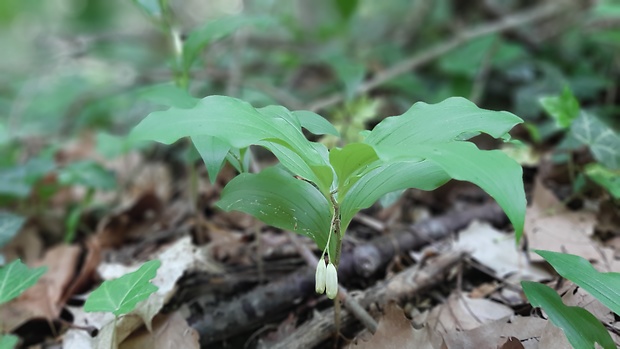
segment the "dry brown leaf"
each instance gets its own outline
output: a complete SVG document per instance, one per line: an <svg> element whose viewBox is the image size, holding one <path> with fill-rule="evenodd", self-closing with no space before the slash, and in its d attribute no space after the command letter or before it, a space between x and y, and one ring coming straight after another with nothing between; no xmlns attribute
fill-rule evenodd
<svg viewBox="0 0 620 349"><path fill-rule="evenodd" d="M38 260L43 255L43 243L36 227L32 224L26 224L12 240L0 250L6 260L10 261L19 258L26 264L31 264Z"/></svg>
<svg viewBox="0 0 620 349"><path fill-rule="evenodd" d="M403 310L394 303L389 303L386 307L384 315L379 323L378 329L369 341L362 341L350 346L350 348L367 349L383 348L384 349L440 349L442 345L443 340L439 334L431 332L428 326L418 330L413 328L411 321L404 316Z"/></svg>
<svg viewBox="0 0 620 349"><path fill-rule="evenodd" d="M33 267L45 266L49 269L39 280L35 285L27 290L19 297L10 302L5 304L0 307L0 317L1 321L0 326L4 331L9 332L31 319L40 318L51 320L57 317L63 305L61 302L64 292L73 279L81 251L80 247L68 245L59 245L48 250L43 260L32 264Z"/></svg>
<svg viewBox="0 0 620 349"><path fill-rule="evenodd" d="M527 237L529 248L568 253L578 255L592 261L597 261L602 259L600 248L591 238L596 222L596 216L593 212L581 211L570 211L564 208L563 204L557 200L552 192L544 187L539 178L535 184L533 194L533 204L527 208L524 232ZM543 261L542 257L530 252L531 259L537 261Z"/></svg>
<svg viewBox="0 0 620 349"><path fill-rule="evenodd" d="M431 328L436 329L442 333L448 333L454 330L471 330L487 323L513 315L513 310L505 305L486 299L473 299L464 294L460 296L456 293L452 293L446 302L433 308L427 318L427 323Z"/></svg>
<svg viewBox="0 0 620 349"><path fill-rule="evenodd" d="M542 332L540 339L538 349L572 349L572 347L569 343L563 331L557 327L552 324L551 322L547 322L547 324Z"/></svg>
<svg viewBox="0 0 620 349"><path fill-rule="evenodd" d="M542 267L529 262L526 255L518 250L515 241L514 234L509 234L502 233L487 223L483 223L478 221L474 221L464 230L459 233L459 238L455 245L457 249L470 252L472 257L488 268L495 271L498 277L503 279L512 276L510 279L538 281L551 278L552 274Z"/></svg>
<svg viewBox="0 0 620 349"><path fill-rule="evenodd" d="M516 338L523 348L534 349L538 348L538 339L547 323L547 321L539 318L529 317L512 316L491 322L469 331L454 331L450 332L444 336L448 348L470 349L491 348L497 348L505 344L508 338Z"/></svg>
<svg viewBox="0 0 620 349"><path fill-rule="evenodd" d="M509 337L506 341L500 348L501 349L525 349L523 345L519 339L514 337Z"/></svg>
<svg viewBox="0 0 620 349"><path fill-rule="evenodd" d="M134 333L118 346L121 349L185 349L200 348L199 340L199 336L195 329L191 328L183 317L177 312L170 314L156 316L153 320L153 330L150 332L144 328Z"/></svg>

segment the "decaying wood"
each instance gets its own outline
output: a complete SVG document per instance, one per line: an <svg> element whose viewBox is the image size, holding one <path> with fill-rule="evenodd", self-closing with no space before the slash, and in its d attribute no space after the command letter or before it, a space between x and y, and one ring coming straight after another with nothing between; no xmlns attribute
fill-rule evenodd
<svg viewBox="0 0 620 349"><path fill-rule="evenodd" d="M394 300L400 302L406 299L410 299L421 292L443 281L443 275L462 260L466 253L462 252L451 252L441 256L424 267L412 266L397 274L389 280L381 282L364 292L358 297L357 302L366 308L373 303L381 307ZM310 321L302 325L291 334L276 344L268 347L274 349L297 348L311 348L330 338L335 330L333 319L333 308L324 311ZM355 317L347 310L341 310L341 327L350 325L355 321Z"/></svg>
<svg viewBox="0 0 620 349"><path fill-rule="evenodd" d="M191 303L185 311L189 312L188 323L199 332L202 346L240 334L281 318L290 307L304 298L314 294L314 282L315 266L303 268L277 281L257 287L235 299L215 306L204 305L211 299L202 300L198 299ZM384 236L357 247L352 251L343 251L339 271L339 280L355 277L369 277L392 260L395 255L417 248L446 237L451 233L464 227L474 220L482 220L497 223L505 221L505 216L495 202L466 210L448 213L439 217L428 219L412 225L409 229Z"/></svg>

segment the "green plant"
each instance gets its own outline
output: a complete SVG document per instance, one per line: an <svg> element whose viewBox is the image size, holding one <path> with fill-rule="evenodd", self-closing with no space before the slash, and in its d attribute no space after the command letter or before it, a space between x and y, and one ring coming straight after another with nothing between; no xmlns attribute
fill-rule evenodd
<svg viewBox="0 0 620 349"><path fill-rule="evenodd" d="M34 285L47 270L46 266L32 269L30 269L18 259L0 268L0 305L10 301L20 295L26 290ZM3 334L4 329L0 328L0 349L9 349L14 348L18 341L16 336L8 334ZM6 227L0 227L1 230Z"/></svg>
<svg viewBox="0 0 620 349"><path fill-rule="evenodd" d="M616 347L609 333L597 318L585 309L577 307L565 306L556 291L545 285L533 282L522 281L523 290L533 306L544 309L552 322L563 330L569 341L574 348L595 348L596 342L606 349ZM588 261L581 257L574 255L549 251L536 250L535 252L548 261L561 276L571 281L588 292L594 297L614 312L620 315L620 273L613 272L605 273L598 272Z"/></svg>
<svg viewBox="0 0 620 349"><path fill-rule="evenodd" d="M408 188L432 190L442 185L452 178L474 183L491 195L505 211L513 224L519 238L522 233L525 209L525 199L520 166L500 151L482 151L467 139L483 132L497 138L508 139L508 131L522 120L510 113L485 110L462 98L450 98L438 104L417 103L402 115L385 119L372 130L364 132L365 140L329 150L322 144L308 141L302 132L302 127L315 134L334 134L334 127L319 115L306 111L290 111L280 106L256 108L238 99L221 96L208 96L189 109L175 107L149 114L132 132L132 137L170 144L184 137L211 137L217 141L219 151L216 156L204 157L207 167L219 169L226 160L235 159L241 173L225 186L217 206L227 211L236 210L250 214L270 225L310 236L328 256L330 264L338 266L343 236L354 215L360 210L369 207L385 194ZM241 166L236 154L248 152L251 145L266 147L279 159L280 164L257 173L247 173L247 167Z"/></svg>
<svg viewBox="0 0 620 349"><path fill-rule="evenodd" d="M153 260L145 263L135 271L124 275L116 279L105 281L89 295L84 305L84 311L89 312L108 312L114 314L116 322L120 316L127 314L134 310L139 302L146 300L151 294L158 290L158 287L149 282L156 276L157 270L162 263L158 260ZM113 326L114 331L116 326Z"/></svg>

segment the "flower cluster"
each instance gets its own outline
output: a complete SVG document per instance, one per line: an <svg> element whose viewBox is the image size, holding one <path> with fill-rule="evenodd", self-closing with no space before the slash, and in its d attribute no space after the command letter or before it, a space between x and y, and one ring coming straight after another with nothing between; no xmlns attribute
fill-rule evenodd
<svg viewBox="0 0 620 349"><path fill-rule="evenodd" d="M337 271L334 265L330 263L326 266L325 262L323 258L321 258L317 265L315 277L316 285L315 291L319 294L326 292L328 298L333 299L337 296L338 290L338 286Z"/></svg>

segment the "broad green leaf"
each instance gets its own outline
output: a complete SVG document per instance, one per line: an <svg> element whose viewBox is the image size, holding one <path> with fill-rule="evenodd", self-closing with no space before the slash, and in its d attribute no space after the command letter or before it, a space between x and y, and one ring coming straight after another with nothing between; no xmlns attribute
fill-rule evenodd
<svg viewBox="0 0 620 349"><path fill-rule="evenodd" d="M14 349L16 346L19 340L20 339L16 336L8 334L3 334L5 335L0 335L0 349Z"/></svg>
<svg viewBox="0 0 620 349"><path fill-rule="evenodd" d="M374 145L381 157L384 149L389 153L394 148L406 154L415 144L449 142L461 139L463 134L487 133L495 138L505 137L508 131L517 124L523 122L520 118L508 112L502 111L492 111L478 108L475 104L461 97L453 97L436 104L429 104L421 102L416 103L406 112L400 116L388 117L378 124L370 133L366 139L366 143Z"/></svg>
<svg viewBox="0 0 620 349"><path fill-rule="evenodd" d="M302 127L306 129L310 132L317 135L321 135L326 134L333 135L339 138L339 133L336 129L331 123L321 116L311 111L302 110L300 111L293 111L292 113L298 118L300 122Z"/></svg>
<svg viewBox="0 0 620 349"><path fill-rule="evenodd" d="M5 211L0 211L0 248L7 244L17 233L21 228L25 220L24 217L19 216L15 214Z"/></svg>
<svg viewBox="0 0 620 349"><path fill-rule="evenodd" d="M136 305L140 302L147 299L151 294L158 290L158 287L149 282L156 276L157 270L162 263L158 260L153 260L145 263L137 270L134 272L126 274L119 278L105 281L94 291L89 295L84 305L84 311L89 312L111 312L117 317L128 313L135 309Z"/></svg>
<svg viewBox="0 0 620 349"><path fill-rule="evenodd" d="M444 170L433 162L427 160L417 161L400 161L384 164L365 173L349 190L347 194L343 198L339 198L341 205L341 212L343 229L347 227L354 215L361 209L368 208L384 195L398 190L410 188L416 188L424 190L432 190L444 184L450 179Z"/></svg>
<svg viewBox="0 0 620 349"><path fill-rule="evenodd" d="M184 109L192 108L198 103L199 99L190 96L188 92L170 83L161 84L148 86L139 90L138 95L142 98L157 104Z"/></svg>
<svg viewBox="0 0 620 349"><path fill-rule="evenodd" d="M262 108L258 110L247 103L234 98L221 96L210 96L203 99L192 109L184 109L172 108L166 111L159 111L151 113L139 124L132 130L132 137L139 139L149 139L169 144L183 137L205 135L214 136L236 148L246 148L253 144L259 144L273 151L270 145L276 143L285 147L297 156L293 161L302 161L312 169L312 173L296 173L315 183L320 186L325 192L331 184L331 169L323 157L305 137L301 129L297 127L279 113L284 108Z"/></svg>
<svg viewBox="0 0 620 349"><path fill-rule="evenodd" d="M620 169L620 136L596 117L584 111L582 111L578 118L574 121L571 130L574 137L582 143L589 146L594 158L610 169L615 170Z"/></svg>
<svg viewBox="0 0 620 349"><path fill-rule="evenodd" d="M520 165L504 153L498 150L484 151L478 149L472 142L452 142L424 145L419 145L412 149L412 153L432 161L442 168L450 177L458 180L467 181L477 185L497 201L499 205L505 212L515 228L517 242L522 235L525 217L526 201L522 176L522 169Z"/></svg>
<svg viewBox="0 0 620 349"><path fill-rule="evenodd" d="M330 162L338 178L338 184L339 196L345 196L350 186L354 184L361 177L361 173L365 171L371 164L376 163L379 159L373 147L367 144L361 143L351 143L342 148L332 148L329 154Z"/></svg>
<svg viewBox="0 0 620 349"><path fill-rule="evenodd" d="M346 100L350 100L355 96L357 88L362 82L366 73L366 69L364 65L352 61L347 58L340 51L339 53L329 57L328 62L334 69L339 79L343 84L345 88L345 96Z"/></svg>
<svg viewBox="0 0 620 349"><path fill-rule="evenodd" d="M96 136L96 148L97 152L108 159L113 159L129 152L129 151L143 148L148 143L143 141L137 141L129 137L124 137L112 135L105 132L99 132Z"/></svg>
<svg viewBox="0 0 620 349"><path fill-rule="evenodd" d="M244 173L239 175L229 182L222 192L221 199L216 205L226 211L236 210L249 214L266 223L275 227L296 232L311 237L321 248L325 248L330 227L331 213L331 206L325 197L311 184L297 178L278 166L268 168L257 174Z"/></svg>
<svg viewBox="0 0 620 349"><path fill-rule="evenodd" d="M568 87L565 87L561 95L555 96L542 97L539 101L547 113L554 119L559 127L565 128L569 127L575 118L579 115L580 107L579 103Z"/></svg>
<svg viewBox="0 0 620 349"><path fill-rule="evenodd" d="M227 156L232 147L229 144L215 137L206 135L200 135L191 137L192 142L201 156L205 164L209 176L209 180L213 183L215 182L219 173L223 166Z"/></svg>
<svg viewBox="0 0 620 349"><path fill-rule="evenodd" d="M572 306L566 306L556 291L549 287L539 283L527 281L521 281L524 293L532 305L543 309L553 324L563 330L570 344L575 348L595 348L595 343L597 343L605 349L614 349L616 346L611 337L605 328L596 317L583 308Z"/></svg>
<svg viewBox="0 0 620 349"><path fill-rule="evenodd" d="M609 272L605 273L599 272L585 259L576 255L540 250L535 250L535 252L545 259L561 276L573 282L588 292L603 304L617 314L620 314L620 273L614 272Z"/></svg>
<svg viewBox="0 0 620 349"><path fill-rule="evenodd" d="M0 268L0 304L5 303L19 296L23 292L35 284L43 274L47 271L47 267L42 267L30 269L18 259Z"/></svg>
<svg viewBox="0 0 620 349"><path fill-rule="evenodd" d="M403 115L385 119L368 135L366 142L374 146L381 159L388 160L414 160L427 159L433 162L452 178L471 182L479 186L495 199L507 214L514 226L518 238L522 234L526 203L522 177L522 169L516 162L500 151L481 151L474 144L462 140L479 133L485 133L497 138L506 138L508 130L523 120L510 113L485 110L463 98L455 97L436 104L417 103Z"/></svg>
<svg viewBox="0 0 620 349"><path fill-rule="evenodd" d="M70 164L59 170L58 175L59 182L64 185L82 185L89 188L108 190L113 190L116 186L116 179L114 174L97 163L93 161L79 161Z"/></svg>
<svg viewBox="0 0 620 349"><path fill-rule="evenodd" d="M604 188L616 199L620 199L620 170L610 170L598 163L594 163L586 166L585 170L585 174L592 180Z"/></svg>

